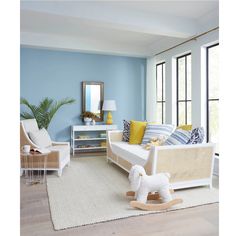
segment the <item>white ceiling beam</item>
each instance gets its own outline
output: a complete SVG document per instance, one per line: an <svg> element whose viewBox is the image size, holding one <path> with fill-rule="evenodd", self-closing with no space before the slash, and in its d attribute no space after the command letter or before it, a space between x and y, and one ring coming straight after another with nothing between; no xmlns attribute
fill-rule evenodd
<svg viewBox="0 0 236 236"><path fill-rule="evenodd" d="M56 5L53 1L42 2L36 1L38 2L21 2L21 9L24 10L33 11L52 14L70 17L78 18L78 22L81 21L85 21L92 22L98 26L127 31L166 36L180 38L187 38L194 35L198 32L198 25L196 21L192 19L187 19L184 17L178 17L170 15L164 14L147 14L147 12L143 12L135 10L116 7L114 9L114 6L105 4L93 2L59 2L58 1Z"/></svg>
<svg viewBox="0 0 236 236"><path fill-rule="evenodd" d="M51 49L60 50L71 51L86 52L100 54L115 55L126 56L137 57L141 57L146 58L144 57L150 56L147 53L145 48L139 47L134 45L126 44L114 44L113 42L103 41L95 39L82 38L78 37L74 38L72 37L68 37L60 35L50 34L35 33L29 32L21 32L21 37L20 41L22 46Z"/></svg>

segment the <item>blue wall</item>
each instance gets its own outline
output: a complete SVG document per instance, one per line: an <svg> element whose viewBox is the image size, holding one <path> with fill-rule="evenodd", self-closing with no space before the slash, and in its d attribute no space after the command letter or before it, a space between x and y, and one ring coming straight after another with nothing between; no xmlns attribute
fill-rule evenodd
<svg viewBox="0 0 236 236"><path fill-rule="evenodd" d="M41 49L21 48L21 83L20 81L21 96L27 99L34 104L38 104L41 99L45 97L49 97L55 99L61 99L67 97L71 97L76 99L76 103L62 107L55 116L50 125L48 131L53 139L59 141L66 141L70 139L70 126L76 124L81 124L82 122L79 116L82 110L82 96L81 81L104 81L104 99L116 99L117 111L113 112L113 121L122 129L122 119L130 119L143 120L145 115L145 88L146 66L146 59L116 56L101 55L95 54L89 54L74 52L54 51ZM21 106L21 112L27 108Z"/></svg>

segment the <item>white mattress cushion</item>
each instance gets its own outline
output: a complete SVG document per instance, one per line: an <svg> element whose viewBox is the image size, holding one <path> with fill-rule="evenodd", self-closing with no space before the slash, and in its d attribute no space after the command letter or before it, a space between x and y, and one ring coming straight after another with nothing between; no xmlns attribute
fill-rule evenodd
<svg viewBox="0 0 236 236"><path fill-rule="evenodd" d="M70 147L66 145L53 145L55 146L51 146L47 148L51 151L58 151L59 153L60 162L61 161L62 161L70 155Z"/></svg>
<svg viewBox="0 0 236 236"><path fill-rule="evenodd" d="M136 145L130 144L126 142L111 142L111 148L114 153L124 159L131 163L133 165L137 164L140 165L145 165L147 158L148 160L149 151L144 149L144 148L139 145Z"/></svg>

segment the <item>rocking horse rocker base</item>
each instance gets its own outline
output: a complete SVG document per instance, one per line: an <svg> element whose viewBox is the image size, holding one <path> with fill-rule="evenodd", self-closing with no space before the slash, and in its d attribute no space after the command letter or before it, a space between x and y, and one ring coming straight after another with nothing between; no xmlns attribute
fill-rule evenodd
<svg viewBox="0 0 236 236"><path fill-rule="evenodd" d="M157 211L166 210L177 204L179 204L183 202L183 200L178 198L176 199L174 199L168 202L156 204L157 203L144 203L137 201L131 201L130 203L131 207L136 208L143 210L150 211ZM159 194L157 193L149 193L147 197L147 200L159 200L161 199ZM126 193L126 196L135 196L135 192L131 191L130 191ZM172 193L175 191L171 190L169 191Z"/></svg>

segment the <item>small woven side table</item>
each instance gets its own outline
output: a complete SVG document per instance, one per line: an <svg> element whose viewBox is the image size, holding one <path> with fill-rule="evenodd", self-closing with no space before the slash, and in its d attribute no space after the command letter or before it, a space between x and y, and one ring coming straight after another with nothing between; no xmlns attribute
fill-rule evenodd
<svg viewBox="0 0 236 236"><path fill-rule="evenodd" d="M47 161L48 154L51 152L45 153L36 153L28 152L30 153L22 152L21 153L21 168L23 172L24 170L24 175L26 180L26 184L34 184L41 183L41 184L45 183L46 178L46 174L47 170L46 171Z"/></svg>

